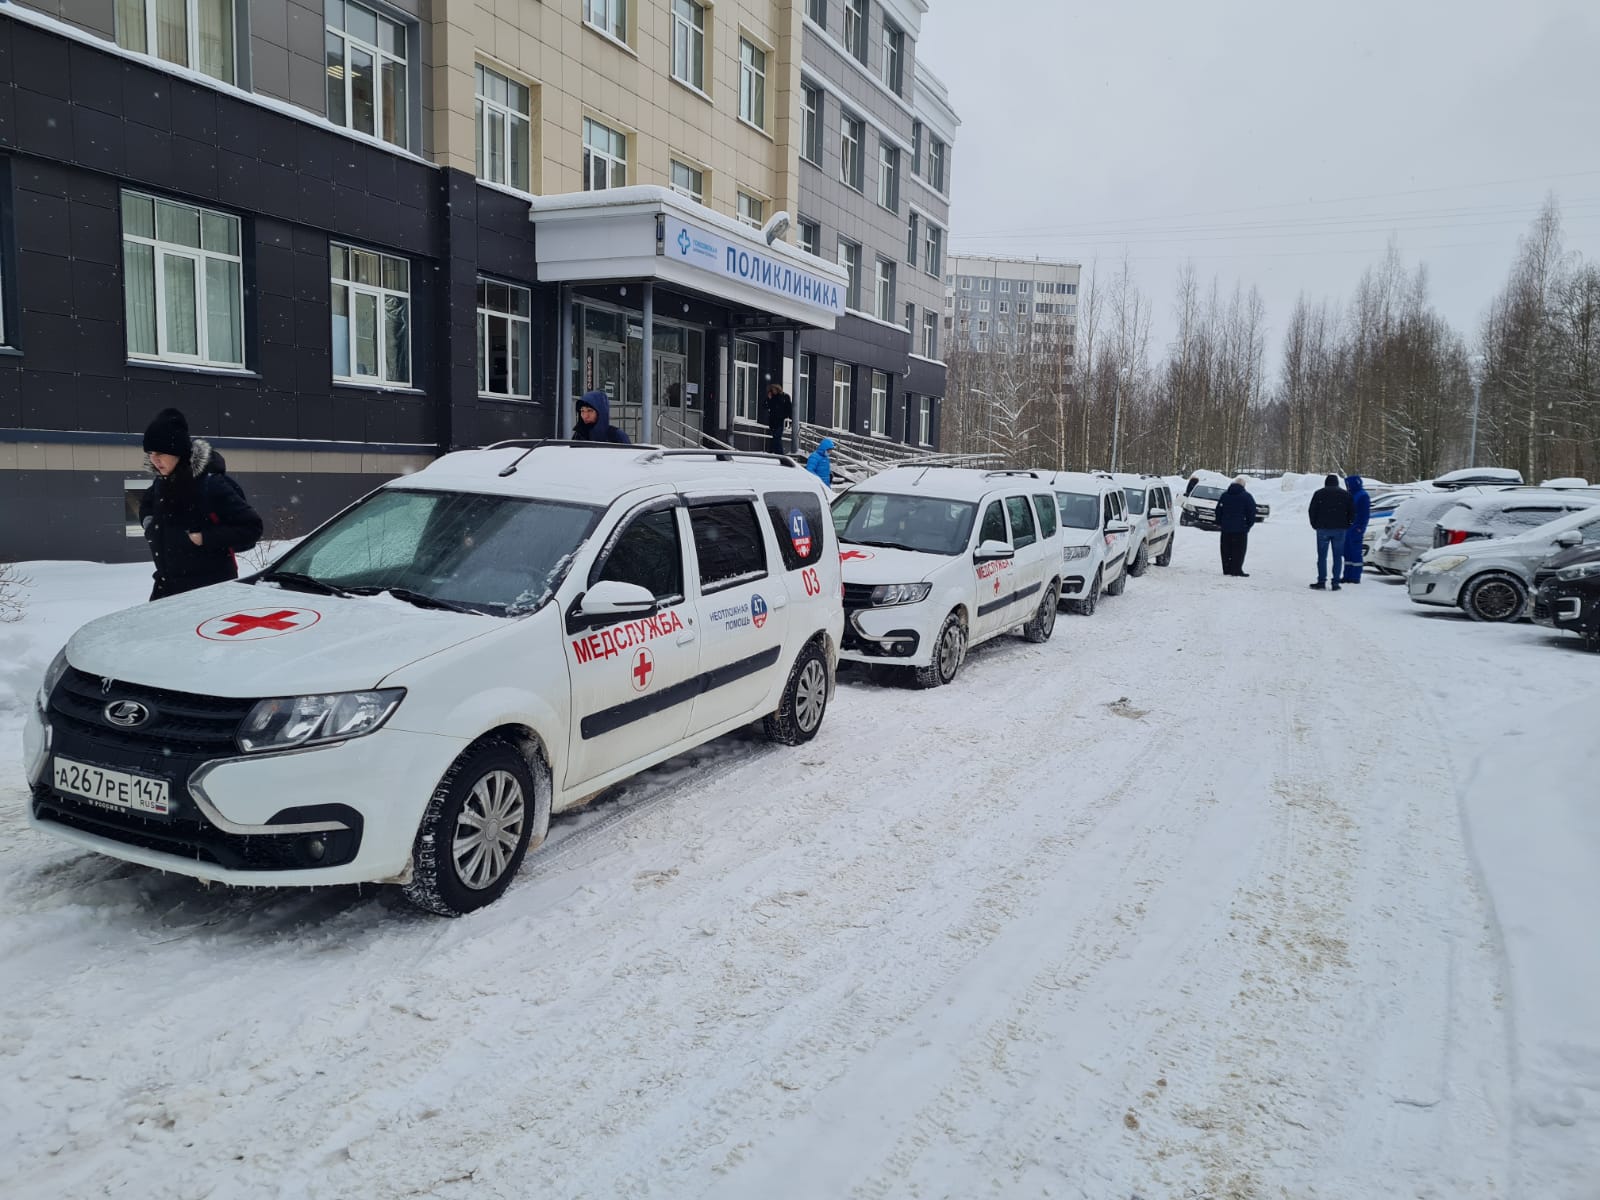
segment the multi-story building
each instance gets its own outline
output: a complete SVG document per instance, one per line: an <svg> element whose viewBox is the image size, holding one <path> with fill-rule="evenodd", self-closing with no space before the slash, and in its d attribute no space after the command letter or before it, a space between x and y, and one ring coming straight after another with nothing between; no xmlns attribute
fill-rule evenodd
<svg viewBox="0 0 1600 1200"><path fill-rule="evenodd" d="M1069 364L1074 357L1081 264L1064 261L1002 256L953 254L948 257L944 282L944 330L951 350L1011 352L1042 351L1060 354Z"/></svg>
<svg viewBox="0 0 1600 1200"><path fill-rule="evenodd" d="M822 425L916 445L937 443L939 405L946 387L939 324L948 222L951 155L958 122L945 88L916 58L916 45L927 0L806 0L800 89L799 244L813 254L836 260L848 275L846 310L831 332L803 335L794 392L799 409Z"/></svg>
<svg viewBox="0 0 1600 1200"><path fill-rule="evenodd" d="M809 128L800 49L813 35L801 0L516 0L160 0L0 0L0 558L143 556L129 501L144 486L139 435L158 408L181 407L193 431L218 445L273 529L303 529L376 484L455 446L569 430L574 396L593 386L611 393L618 422L635 434L755 443L761 385L791 373L796 344L819 356L845 311L849 278L832 247L816 255L781 239L784 212L798 241L806 208L835 231L859 226L806 196L800 149ZM899 224L895 243L872 231L847 235L875 256L905 246L907 214L932 214L940 239L896 298L933 308L920 276L938 270L953 114L910 56L922 0L895 0L892 39L874 2L872 54L898 52L897 85L850 80L887 109L913 166L879 225ZM916 359L903 328L862 322L898 339L897 358L869 339L848 360L869 389L875 370L894 377L885 395L940 393L936 345ZM917 168L919 102L940 130L941 166ZM864 131L876 108L853 109ZM928 417L908 435L928 441Z"/></svg>

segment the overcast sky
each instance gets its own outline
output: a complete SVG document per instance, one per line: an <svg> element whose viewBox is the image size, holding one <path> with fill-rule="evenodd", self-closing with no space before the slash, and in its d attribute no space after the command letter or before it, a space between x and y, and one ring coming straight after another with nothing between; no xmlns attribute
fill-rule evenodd
<svg viewBox="0 0 1600 1200"><path fill-rule="evenodd" d="M1365 267L1379 260L1392 234L1409 264L1428 264L1434 305L1471 341L1547 191L1561 200L1568 248L1600 261L1600 0L1273 0L932 0L917 50L920 60L946 82L962 122L953 157L952 247L958 252L1025 253L1114 267L1126 248L1143 291L1155 301L1154 359L1170 336L1175 273L1190 258L1202 278L1259 285L1272 323L1267 362L1276 373L1283 326L1297 294L1347 301Z"/></svg>

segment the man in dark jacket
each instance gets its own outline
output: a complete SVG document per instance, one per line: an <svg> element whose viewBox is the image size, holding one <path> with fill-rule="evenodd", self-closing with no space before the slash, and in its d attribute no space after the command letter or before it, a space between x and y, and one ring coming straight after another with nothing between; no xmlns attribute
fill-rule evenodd
<svg viewBox="0 0 1600 1200"><path fill-rule="evenodd" d="M142 444L157 478L141 498L140 518L155 566L152 601L239 577L235 554L253 547L262 534L262 520L250 506L238 484L225 473L225 460L206 441L190 437L184 414L170 407L157 415L145 432Z"/></svg>
<svg viewBox="0 0 1600 1200"><path fill-rule="evenodd" d="M609 396L602 390L592 390L583 394L578 403L578 420L572 436L573 440L607 441L620 444L631 444L631 440L626 433L610 423L609 414Z"/></svg>
<svg viewBox="0 0 1600 1200"><path fill-rule="evenodd" d="M1249 533L1256 520L1257 507L1241 476L1232 482L1216 503L1215 509L1220 539L1219 545L1223 574L1227 576L1249 577L1243 570Z"/></svg>
<svg viewBox="0 0 1600 1200"><path fill-rule="evenodd" d="M1370 518L1370 497L1360 476L1353 474L1346 477L1346 485L1352 506L1352 521L1345 535L1343 579L1345 583L1360 584L1364 561L1364 541Z"/></svg>
<svg viewBox="0 0 1600 1200"><path fill-rule="evenodd" d="M768 385L766 421L769 434L769 449L771 453L780 454L784 452L784 426L793 414L793 403L791 397L782 388L780 384L774 382Z"/></svg>
<svg viewBox="0 0 1600 1200"><path fill-rule="evenodd" d="M1339 590L1343 569L1344 540L1354 518L1354 511L1350 494L1340 487L1337 475L1330 474L1325 477L1325 485L1313 495L1308 508L1308 519L1317 536L1317 581L1309 586L1316 590L1324 590L1330 574L1327 561L1330 554L1332 559L1331 577L1333 590Z"/></svg>

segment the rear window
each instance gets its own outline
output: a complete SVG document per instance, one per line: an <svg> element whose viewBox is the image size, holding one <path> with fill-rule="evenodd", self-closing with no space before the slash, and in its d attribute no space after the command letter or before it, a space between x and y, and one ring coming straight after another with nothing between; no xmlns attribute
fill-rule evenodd
<svg viewBox="0 0 1600 1200"><path fill-rule="evenodd" d="M823 553L825 526L820 498L811 492L770 492L764 496L767 511L786 569L793 570L816 563Z"/></svg>
<svg viewBox="0 0 1600 1200"><path fill-rule="evenodd" d="M1028 498L1024 496L1010 496L1005 501L1010 518L1013 547L1019 549L1034 543L1037 539Z"/></svg>

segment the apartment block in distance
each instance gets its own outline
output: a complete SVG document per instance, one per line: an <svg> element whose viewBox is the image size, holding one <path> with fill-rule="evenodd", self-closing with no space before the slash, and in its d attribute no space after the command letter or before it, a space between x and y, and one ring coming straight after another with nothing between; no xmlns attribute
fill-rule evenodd
<svg viewBox="0 0 1600 1200"><path fill-rule="evenodd" d="M953 254L948 257L944 286L944 330L951 350L1011 352L1025 351L1059 353L1067 363L1074 359L1081 264L1033 258Z"/></svg>

